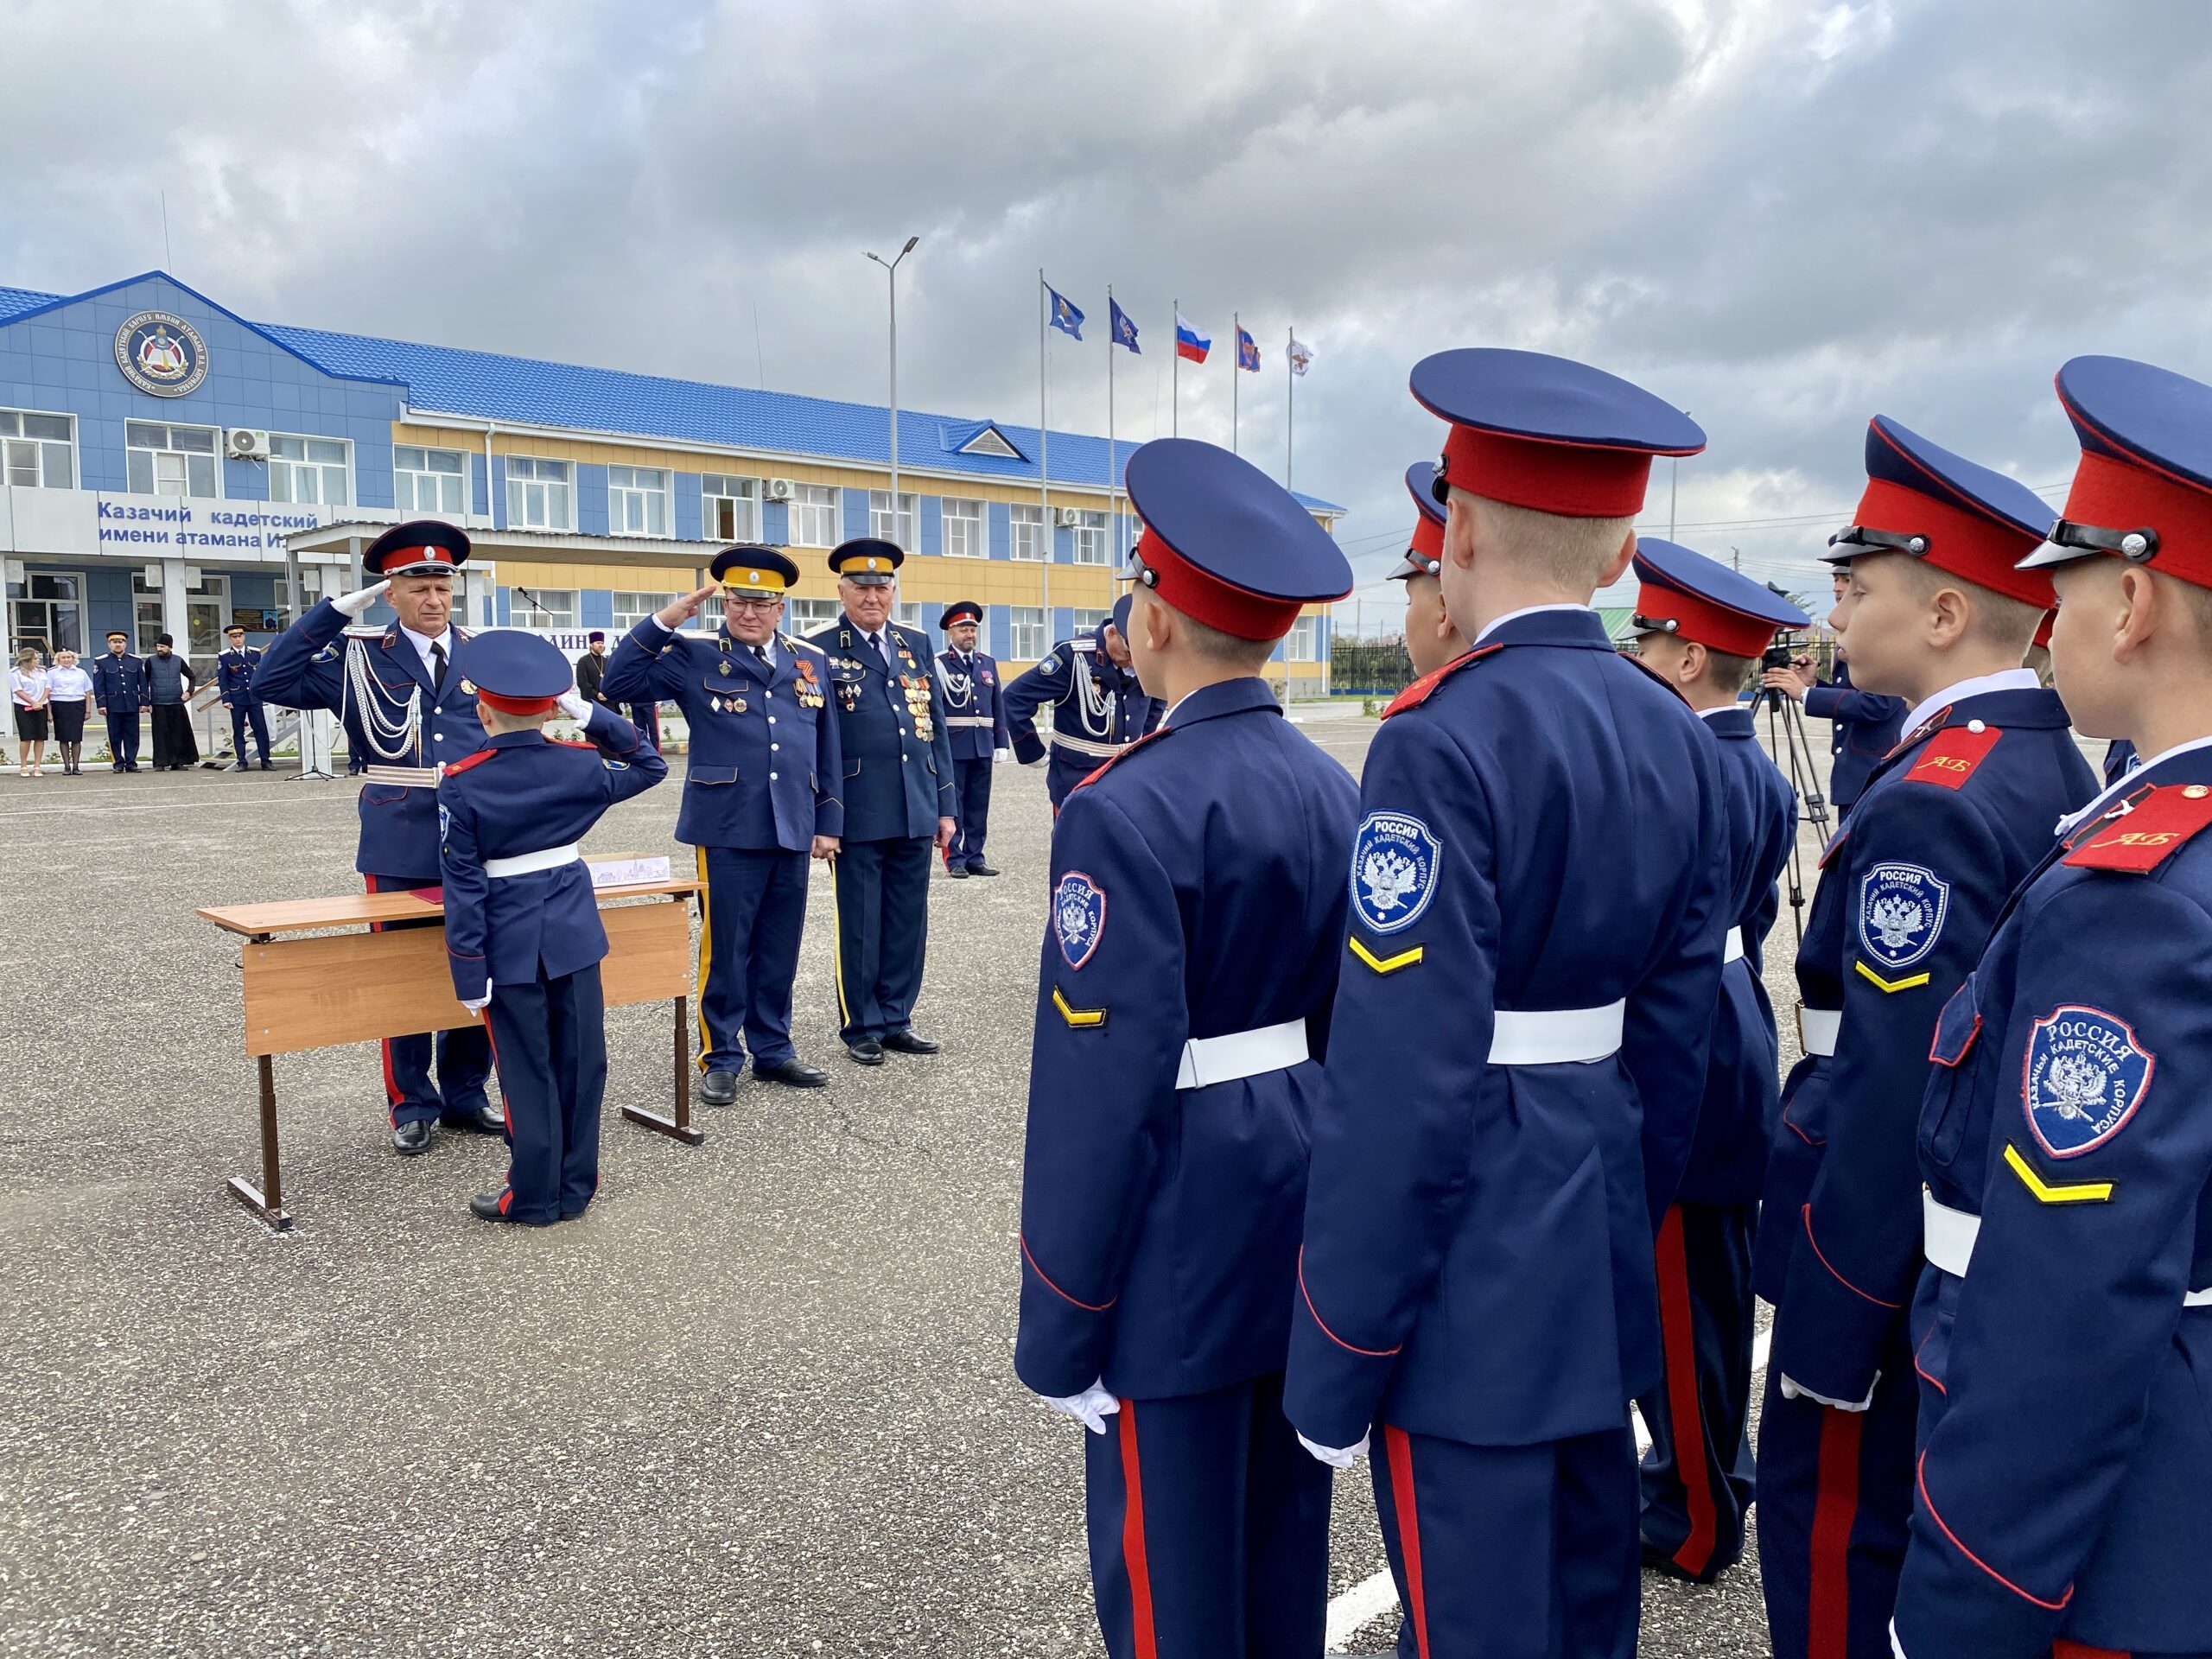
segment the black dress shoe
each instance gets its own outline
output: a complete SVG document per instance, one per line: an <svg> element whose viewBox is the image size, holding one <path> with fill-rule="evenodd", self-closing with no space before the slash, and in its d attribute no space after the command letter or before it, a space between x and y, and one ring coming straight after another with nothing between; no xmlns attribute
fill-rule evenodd
<svg viewBox="0 0 2212 1659"><path fill-rule="evenodd" d="M885 1061L885 1048L883 1044L869 1039L849 1045L849 1056L855 1063L868 1066L881 1065Z"/></svg>
<svg viewBox="0 0 2212 1659"><path fill-rule="evenodd" d="M726 1070L711 1070L705 1074L700 1084L699 1095L703 1104L718 1107L727 1107L734 1103L737 1096L738 1080L734 1072Z"/></svg>
<svg viewBox="0 0 2212 1659"><path fill-rule="evenodd" d="M428 1152L432 1145L432 1128L429 1121L418 1120L398 1126L393 1133L392 1142L395 1151L402 1156L417 1155Z"/></svg>
<svg viewBox="0 0 2212 1659"><path fill-rule="evenodd" d="M1000 870L985 863L979 862L968 867L968 874L982 877L995 877L1001 874Z"/></svg>
<svg viewBox="0 0 2212 1659"><path fill-rule="evenodd" d="M265 772L275 770L273 763L264 759L260 764L260 769Z"/></svg>
<svg viewBox="0 0 2212 1659"><path fill-rule="evenodd" d="M881 1040L881 1047L886 1050L908 1055L930 1055L938 1052L941 1046L937 1041L922 1037L908 1029L889 1033Z"/></svg>
<svg viewBox="0 0 2212 1659"><path fill-rule="evenodd" d="M241 760L235 762L225 770L234 772L245 772L250 769L246 762Z"/></svg>
<svg viewBox="0 0 2212 1659"><path fill-rule="evenodd" d="M964 867L948 867L947 874L953 879L966 879L970 872Z"/></svg>
<svg viewBox="0 0 2212 1659"><path fill-rule="evenodd" d="M507 1129L501 1111L487 1104L466 1114L442 1116L438 1122L443 1127L464 1132L489 1135L504 1135Z"/></svg>
<svg viewBox="0 0 2212 1659"><path fill-rule="evenodd" d="M794 1058L764 1065L756 1061L753 1068L755 1079L800 1089L812 1089L824 1087L829 1081L827 1072Z"/></svg>
<svg viewBox="0 0 2212 1659"><path fill-rule="evenodd" d="M478 1218L487 1222L541 1226L551 1224L547 1221L535 1221L500 1211L500 1194L480 1193L470 1198L468 1207L471 1213Z"/></svg>

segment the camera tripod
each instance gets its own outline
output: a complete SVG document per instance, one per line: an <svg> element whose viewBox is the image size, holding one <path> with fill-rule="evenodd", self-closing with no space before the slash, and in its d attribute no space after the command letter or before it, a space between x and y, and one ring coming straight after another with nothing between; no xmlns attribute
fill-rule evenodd
<svg viewBox="0 0 2212 1659"><path fill-rule="evenodd" d="M1830 833L1829 804L1821 791L1800 703L1783 691L1770 688L1759 693L1767 709L1769 747L1785 772L1807 822L1814 827L1821 844L1825 848ZM1795 937L1802 944L1805 895L1802 850L1798 836L1793 832L1786 868Z"/></svg>

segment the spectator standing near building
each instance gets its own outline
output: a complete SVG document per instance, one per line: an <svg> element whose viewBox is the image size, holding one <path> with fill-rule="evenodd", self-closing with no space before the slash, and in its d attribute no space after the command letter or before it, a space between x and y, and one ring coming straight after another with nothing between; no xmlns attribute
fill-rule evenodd
<svg viewBox="0 0 2212 1659"><path fill-rule="evenodd" d="M65 775L81 775L81 748L88 703L93 691L90 675L79 664L76 652L65 649L56 652L54 665L48 674L48 701L54 737L60 753Z"/></svg>
<svg viewBox="0 0 2212 1659"><path fill-rule="evenodd" d="M18 652L14 667L10 671L9 685L19 746L18 776L42 776L42 760L48 733L49 680L35 649L26 647Z"/></svg>
<svg viewBox="0 0 2212 1659"><path fill-rule="evenodd" d="M164 632L157 637L156 656L147 660L148 688L152 711L153 763L155 770L185 770L196 766L200 758L196 741L192 731L187 702L196 689L196 679L187 659L175 652L173 636Z"/></svg>

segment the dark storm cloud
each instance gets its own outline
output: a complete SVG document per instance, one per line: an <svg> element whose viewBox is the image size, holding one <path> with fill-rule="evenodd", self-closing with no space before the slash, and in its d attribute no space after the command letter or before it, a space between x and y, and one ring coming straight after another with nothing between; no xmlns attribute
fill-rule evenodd
<svg viewBox="0 0 2212 1659"><path fill-rule="evenodd" d="M1132 439L1164 429L1173 300L1214 334L1215 360L1184 377L1183 431L1227 439L1233 308L1261 341L1266 372L1240 378L1242 442L1263 466L1284 467L1283 334L1294 323L1319 359L1297 391L1297 482L1355 508L1342 531L1371 580L1411 518L1397 477L1438 435L1403 391L1411 361L1446 344L1503 343L1577 353L1631 375L1695 412L1713 447L1681 471L1681 537L1802 588L1820 586L1808 555L1827 527L1745 522L1844 512L1858 495L1860 433L1877 409L2037 485L2063 480L2073 454L2048 378L2067 354L2112 349L2209 372L2211 19L2197 9L1888 0L1829 6L1773 3L982 6L427 3L219 5L152 31L137 7L16 5L0 61L0 280L66 289L162 263L158 192L167 188L177 273L251 315L838 396L882 396L884 279L861 252L925 238L901 273L901 394L911 405L1027 421L1036 414L1036 269L1094 317L1083 346L1053 336L1054 422L1103 429L1107 282L1145 330L1145 356L1117 359L1117 424ZM1646 521L1668 511L1663 469Z"/></svg>

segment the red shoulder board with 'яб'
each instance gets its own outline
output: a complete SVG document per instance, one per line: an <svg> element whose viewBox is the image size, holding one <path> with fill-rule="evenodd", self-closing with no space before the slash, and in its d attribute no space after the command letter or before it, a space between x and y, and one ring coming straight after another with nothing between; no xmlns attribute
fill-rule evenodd
<svg viewBox="0 0 2212 1659"><path fill-rule="evenodd" d="M1960 789L1997 743L2002 734L1998 728L1983 726L1979 729L1970 727L1946 728L1933 739L1907 772L1905 781L1930 784L1954 790Z"/></svg>
<svg viewBox="0 0 2212 1659"><path fill-rule="evenodd" d="M1443 680L1476 661L1503 649L1502 645L1490 645L1471 651L1414 681L1395 697L1383 711L1383 719L1418 706L1428 697Z"/></svg>
<svg viewBox="0 0 2212 1659"><path fill-rule="evenodd" d="M2212 823L2212 789L2202 785L2148 788L2088 830L2063 861L2071 867L2145 874L2155 870L2196 835Z"/></svg>

